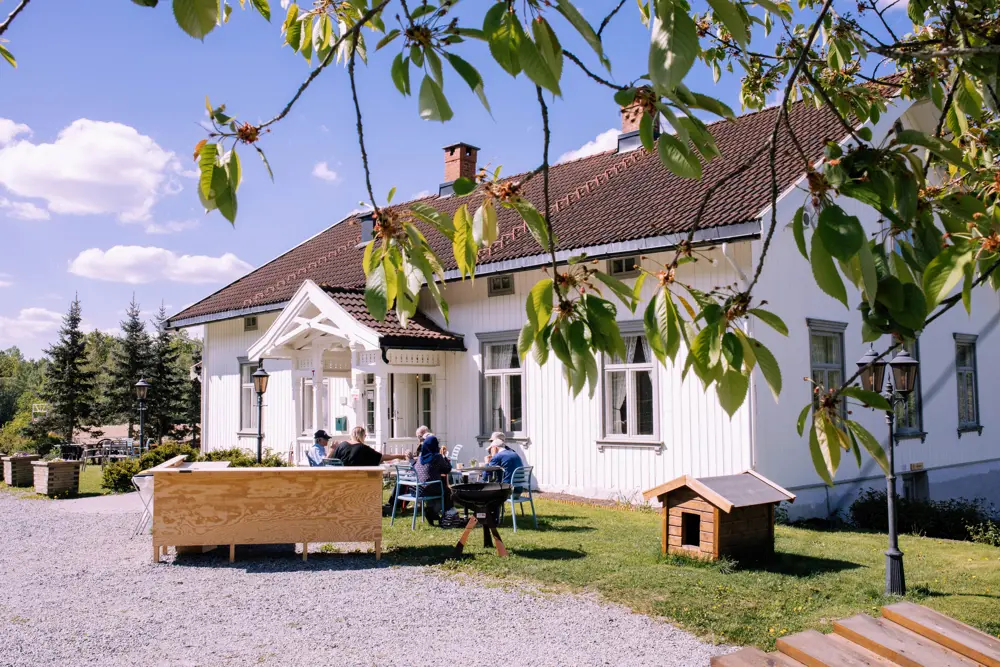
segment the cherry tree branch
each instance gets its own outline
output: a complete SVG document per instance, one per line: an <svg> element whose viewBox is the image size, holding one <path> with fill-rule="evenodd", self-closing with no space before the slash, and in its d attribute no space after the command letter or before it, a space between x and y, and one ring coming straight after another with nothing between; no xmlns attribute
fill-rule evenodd
<svg viewBox="0 0 1000 667"><path fill-rule="evenodd" d="M598 83L615 90L622 90L626 88L626 86L617 85L607 80L602 78L588 69L578 57L571 52L564 49L563 52L564 57L578 66L585 74Z"/></svg>
<svg viewBox="0 0 1000 667"><path fill-rule="evenodd" d="M0 37L4 34L21 11L29 4L30 0L22 0L11 12L0 26Z"/></svg>
<svg viewBox="0 0 1000 667"><path fill-rule="evenodd" d="M362 115L358 98L355 79L355 62L357 41L352 42L348 65L348 71L353 101L356 114L357 131L365 178L367 191L377 217L379 212L379 208L374 195L371 181L371 177L368 158L364 141L364 137Z"/></svg>
<svg viewBox="0 0 1000 667"><path fill-rule="evenodd" d="M607 26L613 18L620 10L624 4L626 0L620 0L616 7L603 19L597 31L598 39L602 36L603 31Z"/></svg>
<svg viewBox="0 0 1000 667"><path fill-rule="evenodd" d="M550 131L548 109L543 96L543 92L540 86L536 86L536 92L541 111L543 126L543 160L540 168L543 178L543 185L544 207L543 214L548 233L548 239L553 275L553 283L558 298L561 302L564 295L558 279L558 266L555 248L555 237L550 215L549 166Z"/></svg>

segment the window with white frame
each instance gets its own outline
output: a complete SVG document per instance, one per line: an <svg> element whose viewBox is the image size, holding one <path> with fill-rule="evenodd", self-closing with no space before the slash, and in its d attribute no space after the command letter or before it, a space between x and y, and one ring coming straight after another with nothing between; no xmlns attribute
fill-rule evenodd
<svg viewBox="0 0 1000 667"><path fill-rule="evenodd" d="M244 317L244 331L249 332L258 331L258 319L256 315Z"/></svg>
<svg viewBox="0 0 1000 667"><path fill-rule="evenodd" d="M655 396L656 376L653 357L647 340L644 335L624 335L626 354L624 360L615 356L607 358L604 365L604 402L605 436L610 437L648 439L656 437L658 424Z"/></svg>
<svg viewBox="0 0 1000 667"><path fill-rule="evenodd" d="M918 373L913 389L904 400L896 404L896 432L898 436L922 434L922 406L920 374ZM902 346L910 355L913 359L919 361L919 345L917 341L906 341Z"/></svg>
<svg viewBox="0 0 1000 667"><path fill-rule="evenodd" d="M375 374L370 373L365 376L364 396L365 406L365 428L369 437L374 437L375 431L375 407L376 399Z"/></svg>
<svg viewBox="0 0 1000 667"><path fill-rule="evenodd" d="M300 378L299 425L299 432L303 435L308 435L313 427L314 404L314 391L313 380L310 378Z"/></svg>
<svg viewBox="0 0 1000 667"><path fill-rule="evenodd" d="M616 258L608 260L607 265L607 270L610 275L620 278L623 278L637 275L640 270L638 268L641 262L639 256L628 256L626 257Z"/></svg>
<svg viewBox="0 0 1000 667"><path fill-rule="evenodd" d="M978 406L978 393L976 351L976 336L970 335L956 334L956 373L958 392L958 425L960 430L978 429L980 425Z"/></svg>
<svg viewBox="0 0 1000 667"><path fill-rule="evenodd" d="M418 385L418 417L421 425L424 425L433 431L432 418L433 394L433 374L423 374L419 376Z"/></svg>
<svg viewBox="0 0 1000 667"><path fill-rule="evenodd" d="M822 390L836 389L842 384L844 377L844 332L846 324L821 320L807 319L810 336L810 376L814 384L814 388L818 386Z"/></svg>
<svg viewBox="0 0 1000 667"><path fill-rule="evenodd" d="M253 379L253 374L257 369L258 363L240 363L240 378L241 382L240 393L240 430L248 432L257 430L257 415Z"/></svg>
<svg viewBox="0 0 1000 667"><path fill-rule="evenodd" d="M485 433L499 431L510 434L522 433L525 429L524 424L524 395L523 370L516 343L512 342L493 342L482 345L485 391L483 424Z"/></svg>

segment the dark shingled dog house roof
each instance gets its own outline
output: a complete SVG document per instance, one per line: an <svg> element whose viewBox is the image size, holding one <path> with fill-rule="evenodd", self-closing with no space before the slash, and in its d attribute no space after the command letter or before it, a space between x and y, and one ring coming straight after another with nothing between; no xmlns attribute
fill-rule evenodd
<svg viewBox="0 0 1000 667"><path fill-rule="evenodd" d="M752 470L735 475L695 478L687 475L683 476L644 492L644 497L648 500L656 497L661 499L672 491L685 486L719 509L728 513L733 509L780 502L784 501L793 502L796 496Z"/></svg>

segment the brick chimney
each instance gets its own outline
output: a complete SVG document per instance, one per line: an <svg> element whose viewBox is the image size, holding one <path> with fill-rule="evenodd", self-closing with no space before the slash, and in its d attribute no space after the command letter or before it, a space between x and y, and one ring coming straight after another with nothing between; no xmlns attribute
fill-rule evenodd
<svg viewBox="0 0 1000 667"><path fill-rule="evenodd" d="M627 152L641 147L642 145L639 136L639 129L643 114L643 108L639 105L635 103L621 108L622 133L618 137L618 153ZM658 119L654 119L653 136L657 137L659 133L659 124Z"/></svg>
<svg viewBox="0 0 1000 667"><path fill-rule="evenodd" d="M474 179L477 169L477 156L479 148L462 142L444 147L444 181L441 185L442 195L446 193L442 190L448 189L450 194L451 186L454 181L461 177Z"/></svg>

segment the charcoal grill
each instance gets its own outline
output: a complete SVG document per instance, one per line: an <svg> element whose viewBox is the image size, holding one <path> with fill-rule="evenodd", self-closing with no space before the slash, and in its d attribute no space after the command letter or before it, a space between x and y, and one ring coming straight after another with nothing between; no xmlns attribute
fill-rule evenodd
<svg viewBox="0 0 1000 667"><path fill-rule="evenodd" d="M496 548L500 557L507 557L507 552L496 527L496 518L503 503L507 501L511 493L511 485L504 483L487 483L482 482L452 485L452 498L455 503L464 507L473 513L456 547L456 557L461 555L467 540L472 531L478 524L482 524L484 548Z"/></svg>

